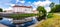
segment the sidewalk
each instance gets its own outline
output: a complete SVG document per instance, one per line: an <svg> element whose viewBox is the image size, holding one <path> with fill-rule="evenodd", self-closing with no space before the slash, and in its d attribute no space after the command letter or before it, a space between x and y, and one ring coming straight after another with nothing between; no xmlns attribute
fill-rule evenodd
<svg viewBox="0 0 60 27"><path fill-rule="evenodd" d="M1 24L0 23L0 27L8 27L8 26Z"/></svg>
<svg viewBox="0 0 60 27"><path fill-rule="evenodd" d="M27 27L34 27L40 23L41 23L45 20L41 20L41 21L36 23L36 24L29 26Z"/></svg>

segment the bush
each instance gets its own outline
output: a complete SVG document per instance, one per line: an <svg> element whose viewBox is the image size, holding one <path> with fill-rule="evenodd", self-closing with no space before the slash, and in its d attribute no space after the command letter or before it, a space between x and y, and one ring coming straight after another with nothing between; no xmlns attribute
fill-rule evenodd
<svg viewBox="0 0 60 27"><path fill-rule="evenodd" d="M46 19L46 10L44 9L45 8L40 6L36 9L39 11L38 15L39 13L38 17L39 15L38 20L39 21L43 19Z"/></svg>
<svg viewBox="0 0 60 27"><path fill-rule="evenodd" d="M52 12L51 14L50 12L47 16L47 18L52 18L53 16Z"/></svg>
<svg viewBox="0 0 60 27"><path fill-rule="evenodd" d="M38 14L12 14L10 17L14 19L22 19L28 17L36 16Z"/></svg>

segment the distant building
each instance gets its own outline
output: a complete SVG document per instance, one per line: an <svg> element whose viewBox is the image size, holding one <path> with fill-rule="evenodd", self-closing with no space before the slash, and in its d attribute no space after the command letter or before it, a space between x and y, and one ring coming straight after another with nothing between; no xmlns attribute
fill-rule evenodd
<svg viewBox="0 0 60 27"><path fill-rule="evenodd" d="M34 15L35 14L40 13L36 10L33 10Z"/></svg>
<svg viewBox="0 0 60 27"><path fill-rule="evenodd" d="M12 10L5 10L4 12L8 13L12 13L14 11Z"/></svg>
<svg viewBox="0 0 60 27"><path fill-rule="evenodd" d="M16 12L21 13L19 12L28 13L33 13L33 9L32 6L22 6L16 5L11 8L13 8L13 12Z"/></svg>

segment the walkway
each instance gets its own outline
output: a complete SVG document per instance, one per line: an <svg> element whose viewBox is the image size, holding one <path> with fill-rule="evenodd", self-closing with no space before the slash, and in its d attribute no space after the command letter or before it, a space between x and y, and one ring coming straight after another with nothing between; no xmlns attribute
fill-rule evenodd
<svg viewBox="0 0 60 27"><path fill-rule="evenodd" d="M0 27L8 27L8 26L1 24L0 23Z"/></svg>
<svg viewBox="0 0 60 27"><path fill-rule="evenodd" d="M40 23L41 23L45 20L41 20L41 21L36 23L36 24L29 26L30 27L34 27Z"/></svg>

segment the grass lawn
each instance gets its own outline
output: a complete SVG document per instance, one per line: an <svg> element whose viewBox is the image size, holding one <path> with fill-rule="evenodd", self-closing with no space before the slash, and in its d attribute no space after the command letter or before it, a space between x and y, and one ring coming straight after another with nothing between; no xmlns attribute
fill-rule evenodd
<svg viewBox="0 0 60 27"><path fill-rule="evenodd" d="M60 27L60 14L57 13L57 14L54 13L52 18L49 18L41 23L40 23L35 27Z"/></svg>

